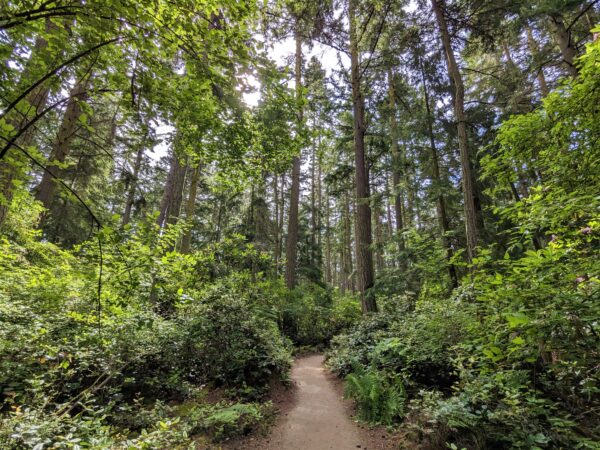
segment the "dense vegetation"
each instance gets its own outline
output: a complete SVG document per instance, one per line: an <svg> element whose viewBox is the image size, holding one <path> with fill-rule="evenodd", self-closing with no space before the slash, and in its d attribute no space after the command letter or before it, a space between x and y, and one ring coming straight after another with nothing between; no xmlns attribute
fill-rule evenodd
<svg viewBox="0 0 600 450"><path fill-rule="evenodd" d="M0 448L198 448L267 427L276 413L267 396L274 384L287 382L294 352L327 348L327 366L346 381L346 395L356 401L358 420L395 427L407 448L504 449L600 448L600 12L598 2L577 0L338 0L332 1L126 0L0 0Z"/></svg>

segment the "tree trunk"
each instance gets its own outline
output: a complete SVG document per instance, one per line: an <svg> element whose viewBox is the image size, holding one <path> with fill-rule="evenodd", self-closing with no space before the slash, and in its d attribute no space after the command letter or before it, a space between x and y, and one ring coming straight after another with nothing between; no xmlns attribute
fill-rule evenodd
<svg viewBox="0 0 600 450"><path fill-rule="evenodd" d="M166 220L168 224L176 224L180 216L181 207L183 199L183 192L188 165L187 167L187 160L183 165L178 162L177 167L177 171L176 178L174 184L174 189L171 203L169 207L169 212L167 216Z"/></svg>
<svg viewBox="0 0 600 450"><path fill-rule="evenodd" d="M369 204L369 183L366 165L364 139L366 130L364 108L364 101L361 89L361 80L358 41L356 30L356 0L349 0L350 53L351 61L351 77L354 124L355 175L356 199L356 245L357 271L358 289L360 294L363 313L377 312L376 298L369 292L374 283L373 256L371 247L372 241L371 218L371 210Z"/></svg>
<svg viewBox="0 0 600 450"><path fill-rule="evenodd" d="M279 238L278 249L277 247L278 255L278 259L281 265L281 260L283 253L283 229L285 221L285 186L286 177L283 173L280 177L281 182L280 195L280 199L281 201L279 211L278 230Z"/></svg>
<svg viewBox="0 0 600 450"><path fill-rule="evenodd" d="M528 46L533 60L536 65L540 64L537 68L537 78L539 85L542 98L544 98L549 94L549 90L544 72L543 66L539 62L539 46L534 37L533 32L531 27L527 24L525 27L528 42Z"/></svg>
<svg viewBox="0 0 600 450"><path fill-rule="evenodd" d="M130 222L132 209L134 203L136 190L138 185L139 177L145 149L146 141L146 133L141 142L137 152L135 162L134 161L132 176L127 195L124 211L122 217L122 226L126 225Z"/></svg>
<svg viewBox="0 0 600 450"><path fill-rule="evenodd" d="M445 199L442 193L440 169L439 166L439 159L435 139L433 124L433 116L430 105L424 66L421 59L420 64L425 103L427 118L427 127L430 143L433 185L436 190L436 208L438 223L440 229L442 246L446 252L446 257L448 265L448 272L451 282L452 289L458 287L458 278L456 268L452 263L453 251L448 235L450 228Z"/></svg>
<svg viewBox="0 0 600 450"><path fill-rule="evenodd" d="M322 160L320 151L321 143L320 133L319 135L318 140L318 145L319 153L317 156L317 218L316 223L317 245L318 257L321 265L323 262L323 244L322 240L323 236L322 228L323 214L323 202L322 179ZM322 272L326 273L326 270Z"/></svg>
<svg viewBox="0 0 600 450"><path fill-rule="evenodd" d="M182 193L185 176L186 166L181 164L174 148L172 150L170 168L160 206L159 215L157 219L157 225L162 228L168 224L173 224L177 222L180 210L182 198Z"/></svg>
<svg viewBox="0 0 600 450"><path fill-rule="evenodd" d="M185 233L182 238L181 247L181 253L190 253L191 248L192 226L195 211L197 194L200 174L200 163L198 163L194 169L193 168L185 210L185 216L190 225L190 227Z"/></svg>
<svg viewBox="0 0 600 450"><path fill-rule="evenodd" d="M575 59L577 55L577 51L573 44L571 31L565 27L562 16L557 14L550 16L550 27L553 33L555 39L560 49L563 61L569 74L574 77L577 77L579 72L575 65Z"/></svg>
<svg viewBox="0 0 600 450"><path fill-rule="evenodd" d="M300 177L301 163L300 156L296 156L293 160L290 200L288 223L288 232L286 250L286 265L285 278L288 289L293 289L296 284L297 249L298 237L298 212L300 189ZM303 120L303 112L301 104L302 86L302 41L299 30L299 24L297 23L297 29L295 34L296 46L295 76L296 86L296 96L298 112L297 122L298 132L300 134Z"/></svg>
<svg viewBox="0 0 600 450"><path fill-rule="evenodd" d="M415 194L413 181L414 173L414 168L413 164L409 163L409 159L407 156L407 149L405 145L400 145L400 159L402 167L402 172L406 195L406 206L404 209L404 226L408 227L418 224L418 214L415 199Z"/></svg>
<svg viewBox="0 0 600 450"><path fill-rule="evenodd" d="M443 0L431 0L434 12L436 16L439 28L449 75L453 83L454 95L454 111L457 124L457 133L460 155L465 222L467 255L470 261L477 255L478 235L476 197L469 148L464 104L465 90L461 73L457 64L449 33L447 24L443 9Z"/></svg>
<svg viewBox="0 0 600 450"><path fill-rule="evenodd" d="M41 202L45 209L50 209L53 200L56 188L56 183L55 178L62 178L63 170L61 166L69 155L71 150L71 145L79 126L79 120L82 114L81 102L85 101L87 97L87 89L92 75L87 73L85 77L77 82L70 93L70 97L65 112L49 157L47 167L51 173L44 171L41 182L36 190L36 199Z"/></svg>
<svg viewBox="0 0 600 450"><path fill-rule="evenodd" d="M277 277L279 273L279 260L280 238L281 240L280 233L279 210L279 200L278 177L276 173L273 177L273 185L274 213L274 247L273 251L274 265L275 268L274 273L275 277Z"/></svg>
<svg viewBox="0 0 600 450"><path fill-rule="evenodd" d="M375 230L375 255L376 269L377 273L381 273L384 270L385 266L383 250L383 233L381 220L380 213L380 205L378 202L373 213L373 219Z"/></svg>
<svg viewBox="0 0 600 450"><path fill-rule="evenodd" d="M395 91L393 80L393 74L390 67L388 70L388 89L390 116L390 129L391 143L392 165L392 189L394 197L394 209L396 226L396 230L398 242L398 249L401 254L405 249L405 243L402 234L404 228L403 213L403 197L400 188L402 164L398 146L396 110Z"/></svg>
<svg viewBox="0 0 600 450"><path fill-rule="evenodd" d="M311 262L310 260L311 265L316 266L317 262L317 236L318 232L317 227L317 219L319 212L316 207L317 206L316 201L317 197L316 188L316 152L317 152L315 143L313 138L313 143L311 155L311 234L310 238L311 244L310 256Z"/></svg>
<svg viewBox="0 0 600 450"><path fill-rule="evenodd" d="M389 171L387 170L383 173L385 173L385 194L386 229L386 241L393 239L394 233L393 221L392 216L392 211L391 198L388 194L390 183ZM392 267L396 267L396 259L391 257L389 261Z"/></svg>
<svg viewBox="0 0 600 450"><path fill-rule="evenodd" d="M0 226L5 221L14 195L14 181L22 178L25 174L28 163L25 155L13 147L12 151L0 160ZM25 127L29 121L30 116L35 115L44 109L47 102L49 91L47 84L43 84L26 95L26 107L22 112L13 111L7 118L7 122L14 128L13 132L16 133ZM22 75L20 85L25 86L30 82L31 72L34 72L37 58L48 46L47 40L37 36L31 56ZM34 136L33 128L29 128L15 143L25 149L30 146ZM45 23L45 29L46 33L54 31L58 28L51 20L47 19Z"/></svg>
<svg viewBox="0 0 600 450"><path fill-rule="evenodd" d="M331 241L330 218L329 186L326 187L325 198L326 198L325 202L325 281L330 284L334 284L332 277L332 262Z"/></svg>
<svg viewBox="0 0 600 450"><path fill-rule="evenodd" d="M356 291L353 281L353 267L352 248L351 227L350 200L350 196L348 192L345 191L342 215L343 224L342 241L342 255L341 268L343 277L344 290Z"/></svg>

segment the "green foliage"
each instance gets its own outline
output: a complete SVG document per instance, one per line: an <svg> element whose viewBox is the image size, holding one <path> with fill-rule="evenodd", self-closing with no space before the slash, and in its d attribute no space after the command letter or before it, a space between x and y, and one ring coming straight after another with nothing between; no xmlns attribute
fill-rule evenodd
<svg viewBox="0 0 600 450"><path fill-rule="evenodd" d="M260 428L272 417L272 405L259 403L272 381L287 380L293 345L313 348L331 345L326 361L334 372L346 378L346 395L356 400L360 420L392 426L407 417L433 447L484 449L598 448L600 424L600 255L600 41L594 40L572 68L566 66L598 17L597 5L574 0L439 1L453 41L460 37L458 60L466 90L466 118L477 205L482 205L478 255L467 265L463 249L460 173L469 158L456 159L456 117L451 118L452 91L461 90L455 73L451 87L443 73L444 54L416 42L433 42L424 2L350 2L359 31L358 59L369 57L352 89L367 113L353 118L345 74L321 66L316 57L299 73L303 86L289 87L289 73L261 52L292 31L310 48L314 37L343 51L346 21L333 3L200 0L66 0L58 1L1 1L0 34L0 282L0 448L192 448L209 440L220 441ZM353 197L354 147L364 132L372 220L373 257L378 279L366 295L377 297L380 313L360 318L360 300L323 284L324 279L345 291L354 290L368 265L358 264L352 225L359 203ZM286 176L293 158L309 149L310 197L302 193L296 267L300 285L290 293L278 278L286 234ZM35 186L47 167L65 183ZM169 148L174 158L150 161L150 150ZM245 106L243 97L256 87L261 99L256 107ZM161 195L166 225L156 226ZM209 403L207 393L218 391L220 402ZM46 211L32 197L45 197ZM558 80L563 69L574 79Z"/></svg>
<svg viewBox="0 0 600 450"><path fill-rule="evenodd" d="M406 395L403 383L399 375L391 375L387 373L371 369L366 371L358 366L356 371L346 375L345 396L355 400L358 408L358 418L366 422L389 425L403 416L404 406Z"/></svg>
<svg viewBox="0 0 600 450"><path fill-rule="evenodd" d="M588 52L582 59L581 76L575 81L567 83L544 99L543 107L529 114L516 116L505 122L499 131L496 152L484 158L482 162L484 176L497 181L490 194L497 196L509 189L509 182L517 182L519 174L524 170L535 170L539 175L541 182L532 187L530 195L511 205L500 204L496 212L504 219L519 226L514 229L515 234L531 236L537 229L548 235L554 234L566 237L574 237L579 230L589 225L598 216L598 174L600 170L598 140L600 134L598 105L600 47L597 42L588 47Z"/></svg>
<svg viewBox="0 0 600 450"><path fill-rule="evenodd" d="M435 301L420 301L414 311L409 309L411 302L405 297L379 299L383 312L363 320L347 333L336 336L327 355L327 361L332 370L339 375L347 375L357 363L364 368L369 367L403 373L408 383L442 385L449 386L453 380L451 359L453 354L452 349L466 334L466 329L470 319L468 311L457 307L450 308Z"/></svg>
<svg viewBox="0 0 600 450"><path fill-rule="evenodd" d="M216 442L246 434L264 425L273 414L273 405L269 402L264 404L250 403L242 403L226 404L220 403L193 409L188 413L188 421L195 424L191 431L195 434L200 433L209 435Z"/></svg>
<svg viewBox="0 0 600 450"><path fill-rule="evenodd" d="M356 365L367 367L370 363L372 354L379 341L390 337L389 328L393 319L383 314L377 314L365 318L358 323L346 333L338 335L332 340L331 347L327 354L327 363L333 372L341 376L345 376L351 372Z"/></svg>
<svg viewBox="0 0 600 450"><path fill-rule="evenodd" d="M236 279L231 282L219 283L210 287L208 291L197 304L180 310L185 316L179 318L176 327L185 336L180 349L185 353L175 356L187 361L196 376L201 380L205 379L242 389L247 387L254 388L262 388L273 376L285 374L290 366L290 350L285 340L280 334L276 322L266 316L257 304L250 303L240 280Z"/></svg>
<svg viewBox="0 0 600 450"><path fill-rule="evenodd" d="M230 396L260 398L270 380L287 377L290 363L290 346L279 330L277 309L280 302L277 290L267 280L260 281L248 271L258 256L254 249L225 241L229 259L214 263L215 248L187 256L167 250L180 231L176 226L159 237L151 226L129 233L126 240L116 231L105 226L99 236L103 243L103 271L100 300L98 296L98 241L89 241L72 251L62 250L54 244L38 241L29 221L25 220L18 224L11 238L3 236L0 241L0 373L1 398L4 410L0 427L0 445L4 448L29 448L37 446L93 446L99 448L176 448L187 443L194 432L205 432L220 439L250 429L263 418L261 406L219 406L202 416L205 424L194 430L169 413L159 414L161 401L186 399L203 385L225 386ZM156 405L152 413L145 413L149 405ZM140 433L138 437L130 438L130 432Z"/></svg>
<svg viewBox="0 0 600 450"><path fill-rule="evenodd" d="M286 297L282 305L282 330L295 344L303 346L312 346L329 343L332 337L356 323L361 315L359 300L353 296L344 296L335 294L315 284L304 283L299 286Z"/></svg>
<svg viewBox="0 0 600 450"><path fill-rule="evenodd" d="M484 176L495 181L489 194L498 200L495 212L505 223L501 241L481 249L462 285L445 301L421 295L415 306L407 298L399 304L390 298L384 312L363 321L348 333L335 338L327 361L337 373L344 374L358 366L361 373L347 377L360 406L370 388L378 399L377 381L390 372L402 377L410 401L409 416L421 429L431 445L478 449L598 448L600 381L597 369L600 363L598 328L600 259L598 255L600 196L598 125L600 43L594 43L582 61L581 77L566 84L547 98L542 109L510 119L500 129L495 153L483 159ZM528 168L539 170L538 181L520 201L508 201L509 183L519 183L519 172ZM373 408L372 403L358 409Z"/></svg>
<svg viewBox="0 0 600 450"><path fill-rule="evenodd" d="M408 297L414 303L420 298L431 300L435 298L441 301L447 296L449 290L450 282L448 275L448 261L444 253L440 240L436 238L437 228L432 228L421 230L409 229L402 234L406 247L402 252L398 252L397 260L404 264L387 268L378 278L374 289L378 296L389 297L401 292ZM388 244L390 253L397 253L397 238Z"/></svg>

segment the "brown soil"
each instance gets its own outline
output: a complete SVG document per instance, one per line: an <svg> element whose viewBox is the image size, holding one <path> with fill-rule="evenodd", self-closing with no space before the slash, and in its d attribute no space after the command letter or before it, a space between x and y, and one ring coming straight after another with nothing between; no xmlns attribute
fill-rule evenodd
<svg viewBox="0 0 600 450"><path fill-rule="evenodd" d="M297 359L292 370L293 388L286 390L276 389L272 396L273 404L281 411L270 434L264 437L256 436L249 436L243 439L227 443L221 447L227 450L347 450L351 449L388 450L399 448L398 436L392 435L382 428L369 428L359 425L350 418L353 412L353 404L342 399L342 383L323 367L323 355L311 355Z"/></svg>

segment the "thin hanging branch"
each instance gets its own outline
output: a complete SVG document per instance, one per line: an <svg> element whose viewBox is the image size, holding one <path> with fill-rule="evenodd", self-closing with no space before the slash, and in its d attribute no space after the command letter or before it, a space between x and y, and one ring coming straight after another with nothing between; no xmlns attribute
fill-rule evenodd
<svg viewBox="0 0 600 450"><path fill-rule="evenodd" d="M99 273L97 285L97 301L96 308L99 328L101 325L101 315L102 311L101 300L102 292L103 270L103 250L100 232L102 225L100 221L91 209L81 197L69 186L61 179L54 174L48 167L41 163L22 147L14 143L12 145L22 152L27 158L31 160L33 164L37 166L46 172L63 187L78 200L78 202L87 210L92 222L92 230L94 225L97 227L98 232L97 236L99 252Z"/></svg>
<svg viewBox="0 0 600 450"><path fill-rule="evenodd" d="M27 95L47 80L56 75L72 63L82 58L103 47L121 40L121 37L117 37L112 39L102 42L74 56L61 64L49 72L24 91L12 102L8 105L0 115L0 119L4 118L11 110L15 108L17 104L27 97ZM2 153L1 158L4 153Z"/></svg>

